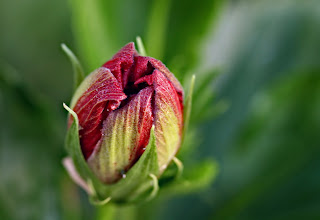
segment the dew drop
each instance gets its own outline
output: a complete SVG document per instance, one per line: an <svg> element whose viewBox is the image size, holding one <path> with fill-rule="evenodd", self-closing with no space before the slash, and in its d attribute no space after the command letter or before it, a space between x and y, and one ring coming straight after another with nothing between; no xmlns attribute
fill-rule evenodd
<svg viewBox="0 0 320 220"><path fill-rule="evenodd" d="M123 171L122 169L120 173L123 179L127 177L126 176L124 169Z"/></svg>

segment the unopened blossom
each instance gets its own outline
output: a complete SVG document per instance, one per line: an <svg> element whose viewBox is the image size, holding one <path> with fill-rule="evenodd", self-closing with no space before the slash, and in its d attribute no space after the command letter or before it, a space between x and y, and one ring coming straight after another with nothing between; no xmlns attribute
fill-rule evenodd
<svg viewBox="0 0 320 220"><path fill-rule="evenodd" d="M144 152L150 139L150 131L153 125L155 137L159 170L159 175L163 172L176 154L181 144L183 121L183 89L178 81L162 62L153 58L139 55L132 42L125 46L108 61L89 75L81 84L74 95L70 106L78 116L80 128L79 132L81 149L84 157L93 173L105 184L114 183L136 163ZM71 115L68 124L72 123L73 119Z"/></svg>

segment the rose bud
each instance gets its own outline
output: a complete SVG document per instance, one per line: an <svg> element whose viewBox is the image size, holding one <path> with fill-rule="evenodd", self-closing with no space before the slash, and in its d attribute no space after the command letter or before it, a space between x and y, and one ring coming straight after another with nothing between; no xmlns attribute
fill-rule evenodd
<svg viewBox="0 0 320 220"><path fill-rule="evenodd" d="M157 152L158 168L158 174L161 175L176 154L181 144L183 121L183 89L178 81L162 62L150 57L140 56L136 50L133 43L129 43L124 47L108 61L85 78L76 91L71 103L71 107L78 117L80 128L79 133L81 150L89 167L99 180L106 184L115 183L136 163L144 152L149 142L151 129L153 125ZM73 122L73 117L69 116L69 126Z"/></svg>

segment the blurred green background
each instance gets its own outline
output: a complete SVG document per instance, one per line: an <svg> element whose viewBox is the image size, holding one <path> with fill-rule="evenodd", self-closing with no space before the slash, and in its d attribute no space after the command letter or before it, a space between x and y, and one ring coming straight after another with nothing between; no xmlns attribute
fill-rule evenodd
<svg viewBox="0 0 320 220"><path fill-rule="evenodd" d="M186 219L320 219L320 2L316 0L303 1L293 0L232 1L228 0L154 0L120 1L98 0L43 1L39 0L1 0L0 5L0 164L0 219ZM200 175L197 187L177 193L174 189L162 194L152 202L134 207L117 207L110 205L97 211L88 201L86 194L71 181L61 164L61 160L66 154L63 146L67 115L62 106L62 102L68 103L72 95L72 67L59 45L65 42L79 57L87 73L98 67L124 45L133 40L138 35L143 38L148 55L162 60L184 85L188 85L191 74L195 73L197 77L190 128L186 146L178 155L185 164L185 172L192 170L194 176ZM198 166L200 161L216 159L218 166L218 174L212 182L212 172Z"/></svg>

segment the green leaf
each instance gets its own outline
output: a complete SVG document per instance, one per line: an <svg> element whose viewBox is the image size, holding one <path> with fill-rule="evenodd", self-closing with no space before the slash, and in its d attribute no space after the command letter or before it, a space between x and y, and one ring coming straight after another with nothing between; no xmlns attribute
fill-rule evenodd
<svg viewBox="0 0 320 220"><path fill-rule="evenodd" d="M167 64L170 69L174 72L178 79L182 79L185 73L193 69L198 63L201 53L199 49L202 44L203 40L207 35L209 30L211 30L215 23L215 18L224 2L224 0L204 0L199 3L198 1L186 0L177 0L172 2L169 17L164 46L165 50L162 57L164 58L163 62Z"/></svg>
<svg viewBox="0 0 320 220"><path fill-rule="evenodd" d="M191 0L163 1L156 0L152 1L144 0L131 1L127 0L116 1L104 0L70 0L71 4L73 28L75 37L81 53L81 58L86 61L86 65L92 70L96 68L110 58L119 49L137 36L141 36L145 39L146 47L150 56L160 59L176 72L176 76L181 79L184 73L192 67L194 67L198 58L201 41L206 35L213 20L224 0L205 0L200 3ZM129 16L126 20L124 15Z"/></svg>
<svg viewBox="0 0 320 220"><path fill-rule="evenodd" d="M165 51L166 46L165 48L166 35L168 23L171 1L169 0L163 0L161 1L152 1L153 3L151 7L148 22L146 38L146 44L148 49L151 56L161 60L163 56Z"/></svg>
<svg viewBox="0 0 320 220"><path fill-rule="evenodd" d="M229 103L225 100L216 101L216 87L214 83L218 76L220 76L221 70L216 68L202 73L197 75L197 84L194 90L193 96L197 98L193 102L193 106L194 106L191 117L190 119L191 123L199 123L205 121L211 120L218 115L223 113L229 107Z"/></svg>
<svg viewBox="0 0 320 220"><path fill-rule="evenodd" d="M74 34L76 39L82 56L86 62L86 66L87 66L92 70L98 67L110 57L115 50L114 44L111 44L112 41L110 36L109 31L111 32L111 28L109 25L110 20L105 18L104 13L106 12L102 6L102 1L96 0L89 1L85 0L71 0L72 18Z"/></svg>
<svg viewBox="0 0 320 220"><path fill-rule="evenodd" d="M211 185L218 173L218 167L217 163L213 160L209 159L197 164L192 167L187 167L181 178L180 178L175 181L169 182L170 183L165 182L163 186L160 183L161 191L161 195L184 194L200 191L206 188Z"/></svg>
<svg viewBox="0 0 320 220"><path fill-rule="evenodd" d="M74 89L74 92L77 88L81 83L84 79L85 75L82 67L78 59L74 54L65 44L61 44L61 46L63 50L69 58L72 64L73 70Z"/></svg>
<svg viewBox="0 0 320 220"><path fill-rule="evenodd" d="M81 58L90 71L98 67L111 58L114 53L127 43L134 40L138 36L143 36L145 27L147 23L151 1L147 0L138 0L134 1L124 0L117 1L105 0L70 0L71 4L72 20L74 35L76 42L81 54Z"/></svg>

